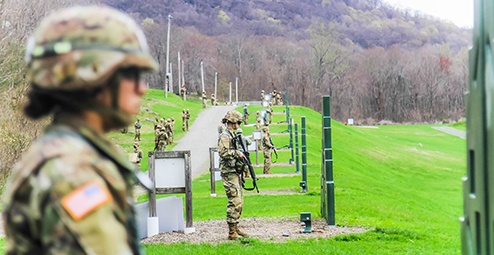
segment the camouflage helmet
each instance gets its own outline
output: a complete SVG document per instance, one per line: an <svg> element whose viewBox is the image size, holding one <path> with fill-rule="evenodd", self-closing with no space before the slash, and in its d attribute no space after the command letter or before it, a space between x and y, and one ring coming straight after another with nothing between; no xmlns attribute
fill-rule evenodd
<svg viewBox="0 0 494 255"><path fill-rule="evenodd" d="M231 110L230 112L229 110L223 119L224 120L225 120L232 123L237 123L241 122L242 118L243 117L241 113L235 110Z"/></svg>
<svg viewBox="0 0 494 255"><path fill-rule="evenodd" d="M108 7L98 6L82 6L63 9L48 16L42 21L28 42L26 52L26 60L31 83L45 89L74 90L90 87L96 87L104 85L117 69L121 68L134 67L144 70L157 70L158 66L149 53L148 46L143 32L133 20L125 14Z"/></svg>
<svg viewBox="0 0 494 255"><path fill-rule="evenodd" d="M243 132L243 130L241 128L237 128L236 132L239 134L242 134Z"/></svg>
<svg viewBox="0 0 494 255"><path fill-rule="evenodd" d="M263 127L262 130L264 132L265 132L269 131L269 127L265 126L267 127Z"/></svg>
<svg viewBox="0 0 494 255"><path fill-rule="evenodd" d="M138 142L134 142L134 146L133 144L134 148L139 147L139 143Z"/></svg>

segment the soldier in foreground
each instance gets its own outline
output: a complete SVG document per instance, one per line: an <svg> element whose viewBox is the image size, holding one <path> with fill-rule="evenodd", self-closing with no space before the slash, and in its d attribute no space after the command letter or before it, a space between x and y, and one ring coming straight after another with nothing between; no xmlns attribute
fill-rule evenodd
<svg viewBox="0 0 494 255"><path fill-rule="evenodd" d="M133 187L137 179L134 170L134 165L105 137L105 133L128 126L140 109L141 97L146 93L146 85L141 77L143 72L157 69L157 64L150 55L142 31L130 17L113 9L100 6L67 8L54 13L43 20L28 43L26 51L27 68L30 82L29 102L24 111L29 118L36 119L46 116L53 116L52 122L26 152L14 168L4 195L4 208L3 215L6 233L6 254L142 254L137 234L135 212L133 205Z"/></svg>
<svg viewBox="0 0 494 255"><path fill-rule="evenodd" d="M220 158L220 166L223 183L228 201L226 212L228 226L229 228L228 239L232 240L236 239L240 236L245 237L249 235L242 231L238 227L240 217L242 213L243 201L243 190L241 181L241 175L244 170L244 166L241 162L241 158L246 159L243 153L237 147L234 131L238 129L242 121L242 114L237 111L233 110L228 112L222 120L222 123L225 124L226 128L220 136L218 143Z"/></svg>

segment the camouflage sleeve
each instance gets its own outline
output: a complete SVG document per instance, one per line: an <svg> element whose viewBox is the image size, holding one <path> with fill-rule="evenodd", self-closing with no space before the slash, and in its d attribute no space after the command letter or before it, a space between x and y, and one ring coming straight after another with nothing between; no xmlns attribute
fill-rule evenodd
<svg viewBox="0 0 494 255"><path fill-rule="evenodd" d="M97 173L94 165L80 165L74 164L74 159L58 159L48 160L35 176L31 176L19 190L20 194L26 199L17 199L11 203L10 208L6 215L7 224L6 233L8 237L7 254L36 254L41 251L31 251L33 235L40 239L44 254L133 254L126 228L126 220L121 209L122 205L117 204L114 193L109 193L108 182ZM101 162L101 167L110 171L118 171L111 161ZM110 180L116 185L125 186L123 179Z"/></svg>
<svg viewBox="0 0 494 255"><path fill-rule="evenodd" d="M262 139L263 147L266 148L270 149L274 148L274 147L271 143L269 139L269 137L265 136L264 135Z"/></svg>
<svg viewBox="0 0 494 255"><path fill-rule="evenodd" d="M230 136L224 133L220 136L219 142L218 140L219 156L226 160L231 159L235 159L239 157L241 152L237 150L232 149L232 148L231 144L232 140Z"/></svg>

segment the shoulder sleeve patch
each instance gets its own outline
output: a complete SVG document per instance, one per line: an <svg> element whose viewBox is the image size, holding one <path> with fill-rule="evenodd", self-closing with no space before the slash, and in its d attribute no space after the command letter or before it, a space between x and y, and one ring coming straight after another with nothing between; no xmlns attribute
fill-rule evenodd
<svg viewBox="0 0 494 255"><path fill-rule="evenodd" d="M78 221L84 218L88 214L100 206L108 202L112 199L108 191L96 183L92 182L78 188L62 198L61 203L62 205L75 221Z"/></svg>

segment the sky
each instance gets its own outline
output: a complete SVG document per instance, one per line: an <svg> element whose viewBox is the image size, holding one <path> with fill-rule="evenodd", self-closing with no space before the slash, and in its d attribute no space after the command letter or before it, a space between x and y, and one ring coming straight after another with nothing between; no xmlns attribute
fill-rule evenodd
<svg viewBox="0 0 494 255"><path fill-rule="evenodd" d="M400 8L407 9L417 10L423 13L431 15L439 18L444 20L448 20L452 22L460 27L473 27L473 5L474 0L383 0L383 1Z"/></svg>

